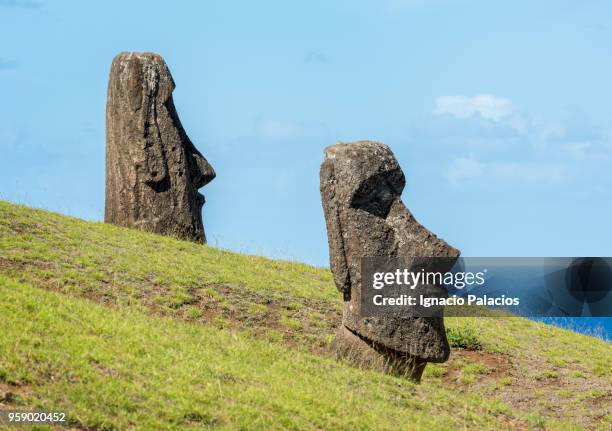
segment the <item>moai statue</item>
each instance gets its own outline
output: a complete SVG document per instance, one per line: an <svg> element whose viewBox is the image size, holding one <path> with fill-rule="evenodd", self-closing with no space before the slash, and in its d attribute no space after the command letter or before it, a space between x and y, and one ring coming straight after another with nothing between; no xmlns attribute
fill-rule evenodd
<svg viewBox="0 0 612 431"><path fill-rule="evenodd" d="M134 227L198 242L206 243L201 211L205 199L197 190L214 179L215 171L190 140L182 126L174 106L172 95L175 85L166 63L160 55L152 53L120 53L113 60L109 79L106 116L106 185L105 222L128 227Z"/></svg>
<svg viewBox="0 0 612 431"><path fill-rule="evenodd" d="M437 237L417 222L400 198L405 182L405 177L390 148L384 144L368 141L360 141L353 143L341 143L325 148L325 157L320 173L320 188L328 236L331 268L336 286L344 295L343 319L332 346L337 355L345 358L357 365L406 376L418 382L427 362L445 362L450 353L442 317L361 317L361 261L363 257L391 257L395 256L444 257L449 264L443 271L450 270L460 252Z"/></svg>

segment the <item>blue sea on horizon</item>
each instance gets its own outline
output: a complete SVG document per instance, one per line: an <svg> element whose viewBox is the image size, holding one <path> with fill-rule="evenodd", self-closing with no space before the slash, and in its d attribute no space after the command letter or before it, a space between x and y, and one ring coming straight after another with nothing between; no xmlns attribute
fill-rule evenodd
<svg viewBox="0 0 612 431"><path fill-rule="evenodd" d="M463 257L457 261L454 268L456 272L470 271L476 273L484 268L487 273L487 281L486 285L465 289L459 291L453 286L447 286L450 292L464 296L471 292L490 295L494 297L503 294L521 299L520 307L505 307L512 313L540 322L612 342L612 317L602 317L612 315L612 295L608 294L601 305L599 301L593 311L585 298L574 295L573 291L580 292L594 291L599 292L602 288L602 276L608 293L612 277L612 258L596 258L604 263L607 270L602 275L601 271L595 273L599 281L587 286L571 284L577 282L572 272L575 268L576 258L539 258L535 257L515 258L491 258ZM551 316L569 316L577 317L553 317Z"/></svg>

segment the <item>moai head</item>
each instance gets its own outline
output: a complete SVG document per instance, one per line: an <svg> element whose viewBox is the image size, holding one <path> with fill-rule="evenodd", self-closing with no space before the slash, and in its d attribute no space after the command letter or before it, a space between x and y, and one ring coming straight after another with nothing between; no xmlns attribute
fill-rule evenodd
<svg viewBox="0 0 612 431"><path fill-rule="evenodd" d="M369 141L360 141L351 144L340 143L325 149L325 158L320 172L321 193L328 235L331 268L336 286L344 295L345 304L343 316L343 325L358 336L381 345L393 351L407 354L425 361L440 362L447 359L450 351L441 318L427 317L398 318L398 316L361 318L361 261L363 257L447 257L448 267L435 269L443 272L449 270L460 253L418 223L403 203L400 196L405 185L405 177L396 159L387 145Z"/></svg>
<svg viewBox="0 0 612 431"><path fill-rule="evenodd" d="M138 228L200 242L206 242L201 213L205 199L197 190L214 179L215 173L212 167L195 147L183 129L174 106L172 95L175 85L167 65L161 56L153 53L121 53L114 58L109 78L106 120L106 189L105 222Z"/></svg>

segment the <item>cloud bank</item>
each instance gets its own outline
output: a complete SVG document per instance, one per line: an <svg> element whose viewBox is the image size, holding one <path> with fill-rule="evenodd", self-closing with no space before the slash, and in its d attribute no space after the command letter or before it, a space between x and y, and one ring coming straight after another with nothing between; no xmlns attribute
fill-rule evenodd
<svg viewBox="0 0 612 431"><path fill-rule="evenodd" d="M435 106L434 114L443 114L447 113L458 118L467 118L477 113L486 119L490 119L494 121L499 121L516 113L516 108L512 102L506 99L497 97L490 94L482 94L474 97L470 97L455 95L449 95L439 96L435 102Z"/></svg>
<svg viewBox="0 0 612 431"><path fill-rule="evenodd" d="M453 119L457 123L454 130L467 129L471 134L443 137L445 141L453 144L455 154L443 176L454 185L466 183L483 184L509 183L531 185L555 185L568 181L573 173L587 169L599 169L598 163L609 158L612 153L612 135L598 130L576 130L559 123L531 117L522 112L511 100L491 94L480 94L475 96L453 95L441 95L435 99L434 115ZM470 148L469 156L459 153ZM476 148L478 156L473 155Z"/></svg>

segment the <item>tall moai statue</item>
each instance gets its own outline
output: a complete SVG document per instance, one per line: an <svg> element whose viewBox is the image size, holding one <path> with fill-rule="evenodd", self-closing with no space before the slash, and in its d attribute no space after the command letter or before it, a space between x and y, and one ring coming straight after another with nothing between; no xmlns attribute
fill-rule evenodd
<svg viewBox="0 0 612 431"><path fill-rule="evenodd" d="M159 54L123 52L117 55L113 60L109 79L106 114L106 181L105 222L128 227L133 227L203 243L206 239L201 215L204 198L197 190L215 178L215 172L204 156L193 145L182 126L174 105L172 95L175 85L164 59Z"/></svg>
<svg viewBox="0 0 612 431"><path fill-rule="evenodd" d="M442 317L362 317L361 310L362 257L444 257L449 266L442 271L450 270L460 253L419 224L404 205L400 197L405 184L405 177L390 148L384 144L368 141L360 141L353 143L340 143L326 148L320 174L320 188L328 236L331 268L336 286L344 295L343 319L332 346L337 354L360 366L407 376L419 382L427 362L443 362L448 359L450 352Z"/></svg>

